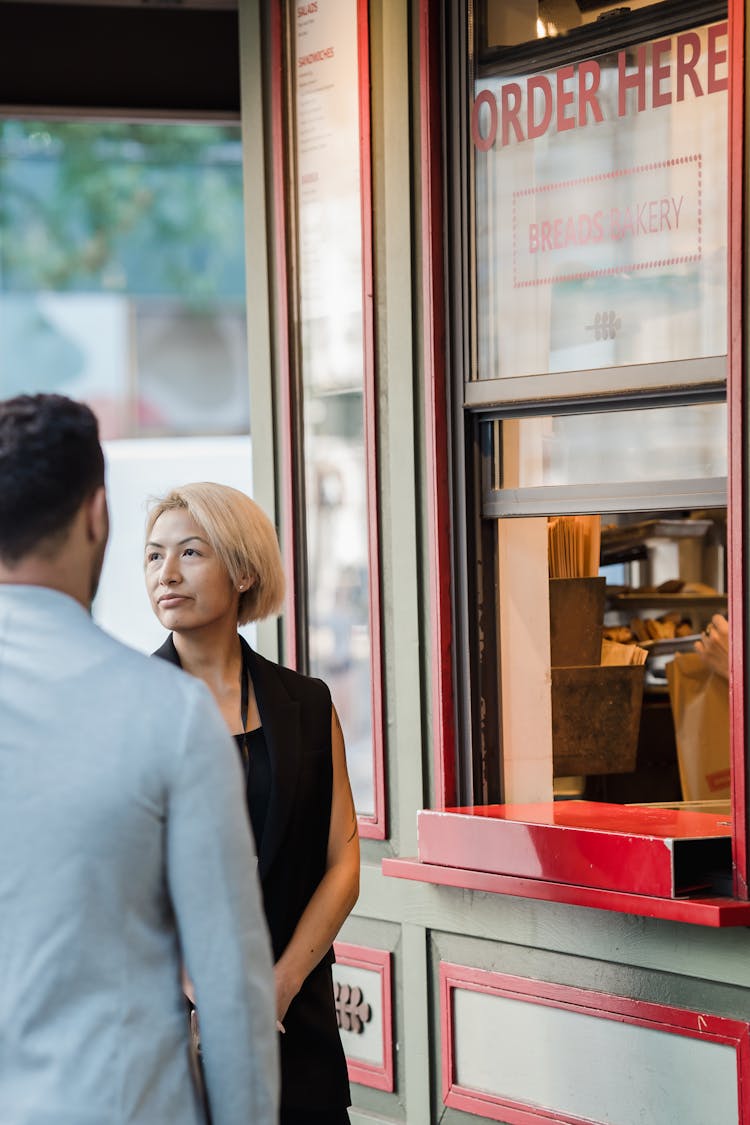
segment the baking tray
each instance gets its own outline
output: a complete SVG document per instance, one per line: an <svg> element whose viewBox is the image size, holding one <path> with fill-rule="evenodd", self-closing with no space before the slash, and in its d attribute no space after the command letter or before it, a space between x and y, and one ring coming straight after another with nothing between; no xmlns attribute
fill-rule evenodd
<svg viewBox="0 0 750 1125"><path fill-rule="evenodd" d="M653 639L633 642L640 647L646 650L650 657L673 654L686 651L693 651L694 645L701 637L701 632L678 637Z"/></svg>
<svg viewBox="0 0 750 1125"><path fill-rule="evenodd" d="M612 593L607 595L608 606L613 609L636 609L662 607L666 610L704 608L719 611L727 607L727 594L706 594L660 593L656 591L649 593L635 591L630 593Z"/></svg>
<svg viewBox="0 0 750 1125"><path fill-rule="evenodd" d="M659 519L629 525L604 527L601 532L601 564L610 564L620 561L629 561L641 554L645 555L645 547L648 542L661 539L672 540L703 537L713 526L713 520Z"/></svg>

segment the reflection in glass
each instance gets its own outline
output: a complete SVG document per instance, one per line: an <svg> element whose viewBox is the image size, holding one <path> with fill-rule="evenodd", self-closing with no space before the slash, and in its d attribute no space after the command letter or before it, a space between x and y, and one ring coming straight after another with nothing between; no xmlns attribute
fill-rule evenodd
<svg viewBox="0 0 750 1125"><path fill-rule="evenodd" d="M484 8L486 48L511 47L541 39L563 37L594 22L607 19L608 26L612 26L612 20L626 18L633 11L654 6L655 0L629 0L626 7L618 0L576 0L575 4L567 0L516 0L513 4L506 0L485 0L485 4L477 6Z"/></svg>
<svg viewBox="0 0 750 1125"><path fill-rule="evenodd" d="M238 127L121 124L102 122L9 122L0 122L0 394L53 389L90 402L98 413L104 438L247 432L249 422L245 364L244 259L240 132Z"/></svg>
<svg viewBox="0 0 750 1125"><path fill-rule="evenodd" d="M532 417L502 422L502 474L500 487L511 488L561 485L651 482L658 480L683 480L725 477L727 473L727 410L725 402L697 405L593 414Z"/></svg>
<svg viewBox="0 0 750 1125"><path fill-rule="evenodd" d="M476 378L495 379L719 356L726 352L727 96L728 25L720 23L540 73L504 76L485 71L475 77L472 113L477 347Z"/></svg>
<svg viewBox="0 0 750 1125"><path fill-rule="evenodd" d="M358 813L373 813L371 677L366 477L363 432L363 403L361 391L321 394L310 391L306 401L306 466L309 602L309 654L311 670L328 683L345 732L351 782Z"/></svg>
<svg viewBox="0 0 750 1125"><path fill-rule="evenodd" d="M190 479L213 479L250 491L251 477L244 299L244 255L241 147L239 127L47 121L0 121L0 396L54 391L88 402L98 415L107 461L112 531L95 610L98 620L123 640L148 651L164 637L148 606L142 583L142 535L147 497Z"/></svg>
<svg viewBox="0 0 750 1125"><path fill-rule="evenodd" d="M300 322L302 366L308 584L309 668L329 684L345 737L349 772L357 813L376 816L372 703L371 627L369 617L369 535L364 427L364 322L359 103L355 93L359 89L357 5L344 0L332 4L301 6L295 11L295 90Z"/></svg>

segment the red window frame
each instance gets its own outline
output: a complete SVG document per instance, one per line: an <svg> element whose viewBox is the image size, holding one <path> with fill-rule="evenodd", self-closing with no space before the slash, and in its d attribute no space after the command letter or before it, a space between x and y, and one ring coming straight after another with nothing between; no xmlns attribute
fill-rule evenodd
<svg viewBox="0 0 750 1125"><path fill-rule="evenodd" d="M450 491L445 453L448 436L448 411L444 349L446 322L442 244L443 218L443 159L440 108L442 69L439 14L428 0L421 0L419 25L422 194L423 324L430 572L435 808L450 809L457 804L454 692L452 659L451 550L449 523L444 514L450 510ZM748 766L745 753L745 695L742 674L745 629L732 630L730 661L730 712L732 776L734 899L673 900L654 895L633 895L561 884L550 875L545 879L525 879L466 868L446 868L410 860L384 860L383 872L394 876L600 908L711 925L747 925L750 918L748 879ZM744 621L745 592L743 571L745 475L743 460L744 412L744 324L745 280L743 260L744 238L744 4L739 0L728 0L730 59L729 114L729 341L727 397L730 423L728 474L729 524L728 608L732 621ZM447 829L458 840L462 830L458 817Z"/></svg>

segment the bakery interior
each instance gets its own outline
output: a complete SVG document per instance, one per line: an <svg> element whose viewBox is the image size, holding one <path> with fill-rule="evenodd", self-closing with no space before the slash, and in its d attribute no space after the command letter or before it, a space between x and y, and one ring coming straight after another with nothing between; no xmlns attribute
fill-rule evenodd
<svg viewBox="0 0 750 1125"><path fill-rule="evenodd" d="M570 517L567 522L594 528L599 544L599 564L596 576L556 580L550 547L550 613L553 696L553 745L556 799L579 798L616 803L671 804L719 813L729 812L728 680L710 669L695 650L716 615L727 618L727 509L723 508L625 513L600 517ZM600 645L602 667L590 666Z"/></svg>

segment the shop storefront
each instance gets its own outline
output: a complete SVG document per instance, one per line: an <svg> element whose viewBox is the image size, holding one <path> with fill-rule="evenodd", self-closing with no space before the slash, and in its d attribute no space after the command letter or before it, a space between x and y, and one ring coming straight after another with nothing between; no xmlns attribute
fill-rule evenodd
<svg viewBox="0 0 750 1125"><path fill-rule="evenodd" d="M210 384L230 434L251 424L253 495L277 520L291 584L285 617L258 629L258 649L327 680L343 723L362 844L361 896L337 943L336 1004L352 1082L354 1125L478 1121L750 1125L750 917L745 668L747 557L746 19L740 0L296 0L97 0L0 3L0 14L14 30L0 105L6 119L82 118L234 125L241 116L250 405L242 414L208 371L195 377L198 422L208 424L201 394ZM694 646L717 621L729 628L726 676L705 666Z"/></svg>
<svg viewBox="0 0 750 1125"><path fill-rule="evenodd" d="M347 551L367 562L348 635L375 689L354 691L371 779L362 791L363 893L338 946L337 1003L354 1086L353 1121L431 1121L749 1122L750 981L744 676L745 501L744 300L744 10L734 3L483 2L472 5L320 2L241 6L247 196L264 214L273 257L257 283L255 395L277 437L253 468L277 512L298 574L296 611L282 642L322 675L335 647L324 597L344 605ZM729 629L728 677L707 670L694 645L716 618ZM312 574L306 539L339 577Z"/></svg>

